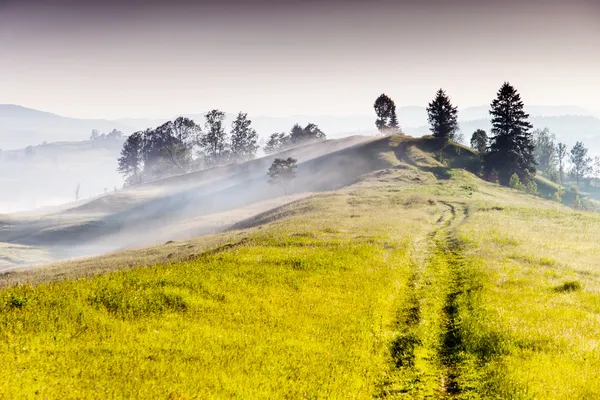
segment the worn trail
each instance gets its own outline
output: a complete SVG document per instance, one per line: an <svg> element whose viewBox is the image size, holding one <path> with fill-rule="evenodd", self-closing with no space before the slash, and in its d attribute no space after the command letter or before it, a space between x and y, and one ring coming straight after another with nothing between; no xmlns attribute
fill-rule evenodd
<svg viewBox="0 0 600 400"><path fill-rule="evenodd" d="M458 297L466 290L463 270L465 260L462 254L462 247L456 235L456 228L465 221L468 216L467 208L463 204L440 202L443 209L437 221L434 229L414 243L411 256L412 262L411 271L406 290L407 294L398 312L395 330L396 334L390 349L392 360L389 373L375 397L392 398L459 398L462 392L459 382L460 349L462 341L461 332L458 326Z"/></svg>

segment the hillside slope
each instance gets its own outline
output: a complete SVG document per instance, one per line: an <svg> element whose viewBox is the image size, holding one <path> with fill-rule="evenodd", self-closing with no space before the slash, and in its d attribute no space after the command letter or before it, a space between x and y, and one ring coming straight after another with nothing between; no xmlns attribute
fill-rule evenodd
<svg viewBox="0 0 600 400"><path fill-rule="evenodd" d="M476 155L468 149L453 145L438 149L429 139L389 137L362 144L310 161L305 167L313 177L338 165L346 174L339 187L260 213L219 234L26 271L3 274L0 295L0 363L5 366L0 397L26 398L38 395L53 398L351 398L587 399L600 397L600 319L600 271L597 264L600 254L596 241L600 228L600 215L574 211L553 202L485 182L468 171Z"/></svg>

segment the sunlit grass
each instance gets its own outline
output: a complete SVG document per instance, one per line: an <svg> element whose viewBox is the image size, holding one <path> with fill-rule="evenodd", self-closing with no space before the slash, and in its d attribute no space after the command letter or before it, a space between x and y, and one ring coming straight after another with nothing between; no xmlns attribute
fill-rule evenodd
<svg viewBox="0 0 600 400"><path fill-rule="evenodd" d="M364 175L357 184L338 191L319 195L260 215L236 227L236 231L188 243L178 243L87 262L97 276L75 275L63 281L11 287L0 290L0 364L3 368L0 398L156 398L370 398L561 399L600 399L600 245L600 216L573 211L558 204L484 182L465 170L447 170L424 150L409 149L416 158L411 164L396 163L394 152L386 148L380 155L395 167ZM148 265L135 267L134 258L146 260ZM131 268L115 271L119 263ZM394 137L392 147L403 142Z"/></svg>

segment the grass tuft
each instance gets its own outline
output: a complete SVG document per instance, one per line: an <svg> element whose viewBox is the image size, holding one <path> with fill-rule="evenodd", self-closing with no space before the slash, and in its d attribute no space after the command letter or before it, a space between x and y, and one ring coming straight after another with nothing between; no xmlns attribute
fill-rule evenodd
<svg viewBox="0 0 600 400"><path fill-rule="evenodd" d="M577 281L566 281L561 285L554 288L554 291L559 292L572 292L579 291L583 288L582 287L581 283Z"/></svg>

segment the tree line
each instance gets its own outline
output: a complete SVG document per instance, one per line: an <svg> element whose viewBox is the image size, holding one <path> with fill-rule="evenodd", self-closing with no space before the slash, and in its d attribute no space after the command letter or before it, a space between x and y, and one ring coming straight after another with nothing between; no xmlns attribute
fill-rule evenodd
<svg viewBox="0 0 600 400"><path fill-rule="evenodd" d="M136 132L127 137L118 160L118 170L125 178L125 185L139 184L145 181L231 163L245 162L255 158L259 149L258 135L246 113L239 112L228 133L225 124L226 113L216 109L205 114L204 129L190 118L181 117L154 128ZM269 154L316 140L324 140L326 136L317 125L311 123L304 127L296 124L289 133L273 133L264 147L265 153Z"/></svg>
<svg viewBox="0 0 600 400"><path fill-rule="evenodd" d="M470 140L471 147L480 153L482 164L482 176L488 180L508 186L522 185L522 187L533 186L536 173L540 173L556 183L565 183L569 178L579 187L583 180L600 179L600 156L593 159L588 156L588 150L582 142L578 142L569 150L566 144L556 142L556 137L546 129L538 129L534 130L524 109L524 104L518 91L510 83L505 82L498 91L496 98L490 103L491 129L490 134L480 129L473 133ZM440 89L427 107L428 122L433 136L443 142L448 141L462 142L464 139L458 126L458 108L452 105L450 98L444 90ZM389 96L382 94L376 100L373 106L377 117L375 124L381 134L401 133L396 115L396 106Z"/></svg>

